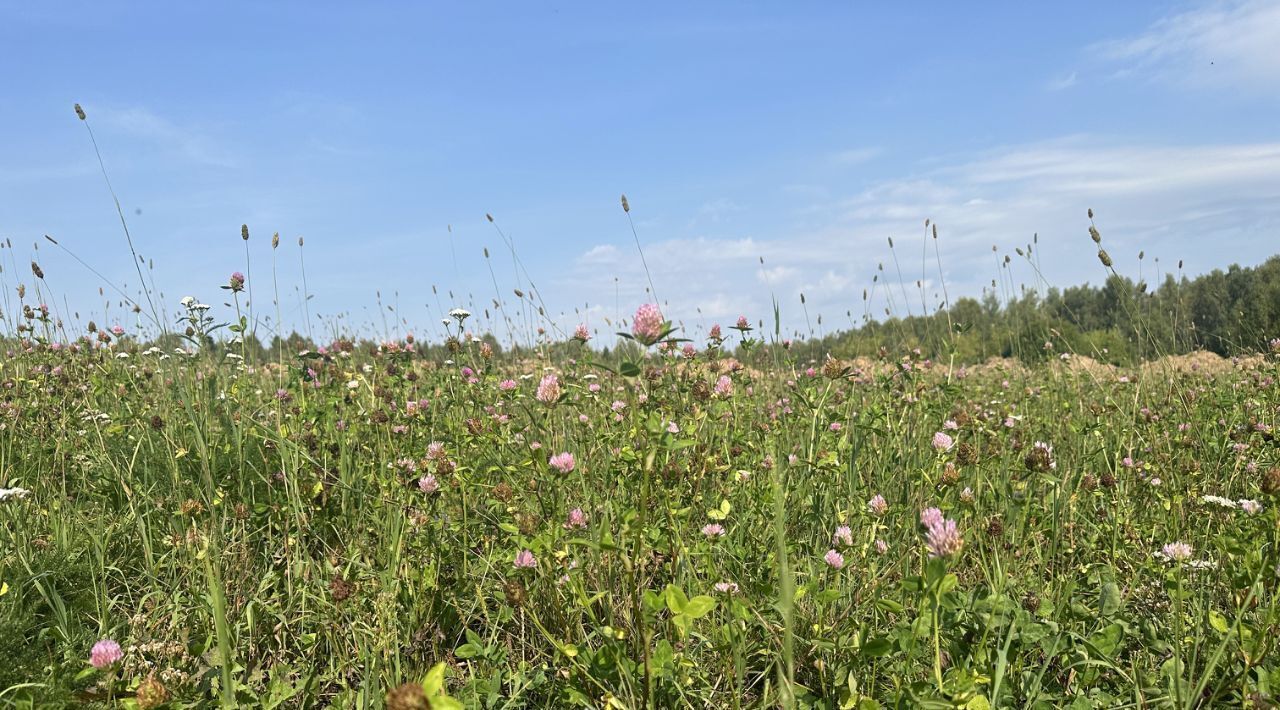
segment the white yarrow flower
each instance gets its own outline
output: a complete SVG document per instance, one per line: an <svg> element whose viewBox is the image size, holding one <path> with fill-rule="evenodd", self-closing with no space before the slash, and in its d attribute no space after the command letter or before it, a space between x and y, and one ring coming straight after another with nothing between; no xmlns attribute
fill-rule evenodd
<svg viewBox="0 0 1280 710"><path fill-rule="evenodd" d="M15 498L19 499L27 497L30 493L29 490L19 487L14 487L12 488L0 488L0 502L4 501L10 498Z"/></svg>

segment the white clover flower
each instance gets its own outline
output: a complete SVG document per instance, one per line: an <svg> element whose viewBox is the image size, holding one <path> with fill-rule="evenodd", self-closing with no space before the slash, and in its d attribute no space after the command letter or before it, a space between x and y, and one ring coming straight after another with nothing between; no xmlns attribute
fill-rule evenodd
<svg viewBox="0 0 1280 710"><path fill-rule="evenodd" d="M14 498L19 499L27 497L30 493L29 490L19 487L14 487L12 488L0 488L0 502L4 501L10 498Z"/></svg>

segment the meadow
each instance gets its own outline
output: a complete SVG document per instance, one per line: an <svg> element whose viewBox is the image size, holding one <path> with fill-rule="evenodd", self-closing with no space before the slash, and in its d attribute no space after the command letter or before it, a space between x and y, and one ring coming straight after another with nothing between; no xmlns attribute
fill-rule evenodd
<svg viewBox="0 0 1280 710"><path fill-rule="evenodd" d="M1278 356L1172 358L1129 368L1102 366L1067 351L1031 368L1007 359L966 367L904 351L853 360L796 358L787 343L767 343L745 318L703 342L683 342L653 305L641 306L607 363L578 332L577 357L502 354L467 331L468 312L452 310L448 342L431 350L406 339L362 346L348 340L263 363L202 338L214 320L207 305L184 299L190 342L165 349L100 329L68 344L43 338L51 318L35 307L0 363L0 700L18 707L460 707L1146 707L1271 706L1277 602Z"/></svg>
<svg viewBox="0 0 1280 710"><path fill-rule="evenodd" d="M232 272L217 306L188 295L171 303L151 287L124 298L138 327L72 323L35 260L26 279L8 242L0 374L0 705L18 707L508 708L513 707L919 708L1272 707L1280 587L1280 445L1280 342L1275 331L1280 262L1147 288L1122 278L1090 225L1107 286L1058 292L1014 287L1009 256L997 263L1004 302L958 301L909 318L864 319L858 332L787 340L778 309L694 332L643 302L630 318L560 331L511 247L519 301L438 306L444 330L429 343L404 334L373 341L338 332L322 347L298 335L261 347L250 277ZM147 280L117 199L118 214L141 285ZM492 331L502 322L525 338L504 348ZM1040 274L1032 243L1015 252Z"/></svg>

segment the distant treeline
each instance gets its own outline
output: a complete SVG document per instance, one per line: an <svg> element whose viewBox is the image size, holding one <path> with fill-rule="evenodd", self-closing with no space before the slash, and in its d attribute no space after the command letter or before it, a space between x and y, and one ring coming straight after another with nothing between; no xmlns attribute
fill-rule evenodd
<svg viewBox="0 0 1280 710"><path fill-rule="evenodd" d="M1271 339L1280 338L1280 254L1255 267L1234 266L1192 278L1169 276L1156 288L1113 272L1101 286L1082 285L1065 288L1023 289L1015 296L1003 299L990 290L980 299L962 298L930 315L867 321L862 326L822 336L795 340L788 355L803 360L824 358L828 353L840 358L877 357L882 350L894 356L917 347L923 355L939 359L954 357L957 363L977 363L996 356L1035 362L1068 352L1115 364L1128 364L1160 356L1206 350L1225 356L1268 350ZM564 339L535 347L506 348L491 334L482 335L492 357L579 358L587 356L608 364L639 354L634 345L588 352L581 343ZM211 352L244 353L252 363L293 359L299 352L318 349L318 344L297 333L263 342L250 332L243 345L210 340L204 346ZM437 343L417 343L414 351L438 361L457 356L460 362L469 361L468 348ZM738 357L779 357L778 345L772 341L750 354L737 349ZM148 342L168 348L192 345L174 334ZM367 350L379 347L374 341L347 342L341 347ZM728 331L727 349L738 346L735 331ZM766 326L764 340L775 341L778 333ZM750 334L760 339L761 330Z"/></svg>
<svg viewBox="0 0 1280 710"><path fill-rule="evenodd" d="M993 357L1012 357L1032 362L1070 352L1117 364L1204 349L1224 356L1267 350L1271 339L1280 338L1280 255L1256 267L1233 266L1189 279L1169 276L1157 287L1113 273L1103 285L1041 290L1026 289L1006 302L990 291L982 299L962 298L931 315L873 321L858 327L792 346L804 356L822 357L829 352L841 357L875 356L882 347L896 354L904 347L917 347L932 357L948 357L954 352L957 362L977 362Z"/></svg>

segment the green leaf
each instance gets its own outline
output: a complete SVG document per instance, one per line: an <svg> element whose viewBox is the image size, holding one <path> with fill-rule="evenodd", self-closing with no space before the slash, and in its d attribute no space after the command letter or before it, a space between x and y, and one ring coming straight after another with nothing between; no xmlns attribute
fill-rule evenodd
<svg viewBox="0 0 1280 710"><path fill-rule="evenodd" d="M1221 633L1228 633L1231 625L1228 619L1222 614L1212 609L1209 613L1209 622L1212 628Z"/></svg>
<svg viewBox="0 0 1280 710"><path fill-rule="evenodd" d="M894 643L889 638L882 637L873 639L864 643L860 650L861 654L868 657L879 657L887 655L893 651Z"/></svg>
<svg viewBox="0 0 1280 710"><path fill-rule="evenodd" d="M716 605L715 599L706 595L700 595L688 600L683 613L695 619L703 616L710 612Z"/></svg>
<svg viewBox="0 0 1280 710"><path fill-rule="evenodd" d="M679 587L673 584L669 584L665 590L667 606L673 613L678 614L684 613L689 602L687 596Z"/></svg>
<svg viewBox="0 0 1280 710"><path fill-rule="evenodd" d="M1096 632L1089 637L1089 643L1106 658L1113 657L1123 638L1124 631L1122 626L1118 623L1113 623Z"/></svg>
<svg viewBox="0 0 1280 710"><path fill-rule="evenodd" d="M637 364L630 362L624 362L619 367L618 373L626 377L635 377L641 375L641 369Z"/></svg>
<svg viewBox="0 0 1280 710"><path fill-rule="evenodd" d="M904 611L903 605L894 600L886 598L876 599L875 606L882 611L893 613L900 613Z"/></svg>
<svg viewBox="0 0 1280 710"><path fill-rule="evenodd" d="M439 694L444 688L444 678L446 667L443 662L433 667L427 674L422 682L422 686L425 692L429 696L433 696Z"/></svg>
<svg viewBox="0 0 1280 710"><path fill-rule="evenodd" d="M1100 599L1100 616L1107 617L1111 616L1120 610L1122 603L1120 591L1118 585L1113 582L1107 582L1102 585Z"/></svg>
<svg viewBox="0 0 1280 710"><path fill-rule="evenodd" d="M708 510L707 517L713 520L725 520L731 511L731 506L727 500L723 500L718 508Z"/></svg>

